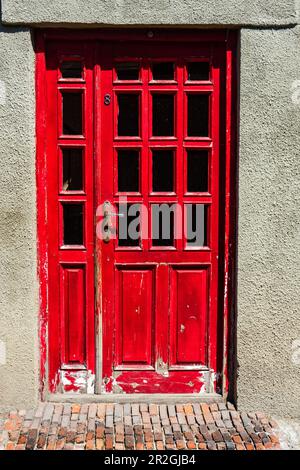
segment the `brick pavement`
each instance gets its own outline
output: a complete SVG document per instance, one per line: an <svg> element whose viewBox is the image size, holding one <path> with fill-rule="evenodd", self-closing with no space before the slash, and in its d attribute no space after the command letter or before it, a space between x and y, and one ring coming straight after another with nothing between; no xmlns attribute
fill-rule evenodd
<svg viewBox="0 0 300 470"><path fill-rule="evenodd" d="M126 450L165 450L187 449L196 450L260 450L280 448L275 431L276 423L261 413L243 413L236 411L232 404L216 403L210 404L202 403L165 405L147 404L67 404L41 403L36 410L23 410L0 414L0 450L59 450L63 449L70 450Z"/></svg>

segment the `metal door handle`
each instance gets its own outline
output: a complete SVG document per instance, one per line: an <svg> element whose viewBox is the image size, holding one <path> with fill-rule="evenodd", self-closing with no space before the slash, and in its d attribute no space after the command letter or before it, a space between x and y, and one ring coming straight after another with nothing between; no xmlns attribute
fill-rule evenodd
<svg viewBox="0 0 300 470"><path fill-rule="evenodd" d="M112 234L111 227L111 205L109 201L105 201L103 205L103 214L104 218L103 225L103 240L106 244L107 243L110 241L111 237L111 232Z"/></svg>

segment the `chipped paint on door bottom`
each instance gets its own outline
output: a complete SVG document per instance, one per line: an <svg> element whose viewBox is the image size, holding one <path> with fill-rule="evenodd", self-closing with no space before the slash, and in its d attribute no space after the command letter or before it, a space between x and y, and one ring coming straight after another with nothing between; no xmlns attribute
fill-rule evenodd
<svg viewBox="0 0 300 470"><path fill-rule="evenodd" d="M61 370L61 392L64 393L68 392L84 394L94 394L95 390L95 375L90 371L73 371Z"/></svg>

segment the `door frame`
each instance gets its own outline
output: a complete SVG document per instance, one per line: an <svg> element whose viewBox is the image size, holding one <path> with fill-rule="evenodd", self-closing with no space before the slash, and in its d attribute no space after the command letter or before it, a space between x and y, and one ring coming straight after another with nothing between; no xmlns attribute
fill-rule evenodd
<svg viewBox="0 0 300 470"><path fill-rule="evenodd" d="M34 42L36 57L36 173L37 197L37 243L39 294L39 306L40 378L39 391L41 399L49 399L49 369L48 320L49 316L48 301L49 297L48 278L47 213L47 200L46 181L47 173L45 143L47 134L46 123L46 46L49 41L90 41L114 39L136 41L147 38L149 42L172 42L178 40L182 42L215 42L223 44L226 64L225 90L223 90L221 101L221 112L224 130L220 138L220 153L225 156L220 170L226 173L221 189L223 196L223 210L220 216L224 238L220 237L222 259L220 263L220 295L222 299L219 315L218 331L223 339L223 344L219 346L220 377L218 377L220 394L225 398L235 389L235 348L234 339L236 331L235 296L236 233L237 229L236 211L237 189L236 179L237 173L237 60L237 32L228 30L197 30L144 28L142 29L108 29L86 30L48 29L35 31ZM96 335L95 339L96 351L96 367L95 394L101 394L100 385L102 342L102 328L98 303L96 299L95 314ZM95 145L99 145L97 136L94 140ZM97 111L95 103L93 112Z"/></svg>

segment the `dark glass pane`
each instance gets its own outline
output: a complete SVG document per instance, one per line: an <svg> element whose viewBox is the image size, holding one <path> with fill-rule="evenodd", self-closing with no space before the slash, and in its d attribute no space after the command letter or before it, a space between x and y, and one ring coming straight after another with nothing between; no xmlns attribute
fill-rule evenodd
<svg viewBox="0 0 300 470"><path fill-rule="evenodd" d="M82 78L82 63L79 61L64 61L61 66L61 70L62 78L73 78L78 79Z"/></svg>
<svg viewBox="0 0 300 470"><path fill-rule="evenodd" d="M188 75L188 80L193 81L208 81L209 79L209 62L192 62L187 65Z"/></svg>
<svg viewBox="0 0 300 470"><path fill-rule="evenodd" d="M139 150L118 150L118 192L139 192Z"/></svg>
<svg viewBox="0 0 300 470"><path fill-rule="evenodd" d="M170 192L174 191L174 155L172 150L153 150L152 164L153 184L153 192Z"/></svg>
<svg viewBox="0 0 300 470"><path fill-rule="evenodd" d="M82 92L62 92L63 102L63 135L82 135Z"/></svg>
<svg viewBox="0 0 300 470"><path fill-rule="evenodd" d="M65 148L62 150L63 154L63 191L78 191L83 189L83 168L82 153L82 149L70 148Z"/></svg>
<svg viewBox="0 0 300 470"><path fill-rule="evenodd" d="M133 63L127 62L129 63L120 63L116 65L117 79L120 80L138 80L139 78L139 64L135 63Z"/></svg>
<svg viewBox="0 0 300 470"><path fill-rule="evenodd" d="M187 192L208 192L208 152L205 150L188 150L187 155Z"/></svg>
<svg viewBox="0 0 300 470"><path fill-rule="evenodd" d="M83 204L73 204L63 204L63 228L64 226L63 241L64 245L83 245Z"/></svg>
<svg viewBox="0 0 300 470"><path fill-rule="evenodd" d="M162 204L152 204L152 242L153 246L174 246L174 232L175 210L176 205Z"/></svg>
<svg viewBox="0 0 300 470"><path fill-rule="evenodd" d="M119 246L126 247L135 247L140 245L140 204L120 204L118 212L118 238Z"/></svg>
<svg viewBox="0 0 300 470"><path fill-rule="evenodd" d="M208 206L203 204L186 204L185 208L186 212L187 228L186 232L187 238L187 247L200 247L207 246L207 218Z"/></svg>
<svg viewBox="0 0 300 470"><path fill-rule="evenodd" d="M174 80L174 64L170 62L165 62L167 63L154 63L152 66L152 74L153 80Z"/></svg>
<svg viewBox="0 0 300 470"><path fill-rule="evenodd" d="M139 136L139 95L135 94L118 94L118 105L119 109L118 120L118 136Z"/></svg>
<svg viewBox="0 0 300 470"><path fill-rule="evenodd" d="M174 95L168 94L153 94L153 136L174 136Z"/></svg>
<svg viewBox="0 0 300 470"><path fill-rule="evenodd" d="M209 95L205 94L188 94L188 136L194 136L201 137L208 136L208 125L209 103Z"/></svg>

